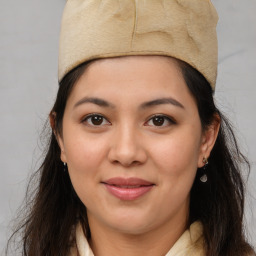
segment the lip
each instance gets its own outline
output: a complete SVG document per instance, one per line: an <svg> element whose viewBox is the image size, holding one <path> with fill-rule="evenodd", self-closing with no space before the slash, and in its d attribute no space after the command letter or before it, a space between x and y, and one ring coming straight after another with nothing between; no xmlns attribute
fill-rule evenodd
<svg viewBox="0 0 256 256"><path fill-rule="evenodd" d="M156 185L151 182L141 179L133 177L129 178L115 177L102 182L102 184L104 184L106 188L111 194L119 199L129 201L137 199L141 197L151 190L151 189Z"/></svg>

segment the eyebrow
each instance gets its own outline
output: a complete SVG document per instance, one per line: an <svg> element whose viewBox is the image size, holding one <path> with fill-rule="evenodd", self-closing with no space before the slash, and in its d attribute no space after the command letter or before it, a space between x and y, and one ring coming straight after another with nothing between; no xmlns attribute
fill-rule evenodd
<svg viewBox="0 0 256 256"><path fill-rule="evenodd" d="M92 103L102 107L109 107L114 108L114 105L104 100L99 98L89 97L84 97L75 104L74 107L75 108L85 103Z"/></svg>
<svg viewBox="0 0 256 256"><path fill-rule="evenodd" d="M178 107L185 109L185 107L178 101L173 98L169 97L170 98L163 98L157 99L147 102L144 103L139 107L144 108L145 108L158 105L167 104L171 104Z"/></svg>
<svg viewBox="0 0 256 256"><path fill-rule="evenodd" d="M179 102L173 98L169 97L170 98L161 98L146 102L142 103L140 106L141 110L142 109L158 105L168 104L172 104L173 105L184 109L184 106ZM90 97L84 97L75 104L74 107L75 108L83 104L88 103L92 103L102 107L106 107L115 108L115 106L107 101L100 98Z"/></svg>

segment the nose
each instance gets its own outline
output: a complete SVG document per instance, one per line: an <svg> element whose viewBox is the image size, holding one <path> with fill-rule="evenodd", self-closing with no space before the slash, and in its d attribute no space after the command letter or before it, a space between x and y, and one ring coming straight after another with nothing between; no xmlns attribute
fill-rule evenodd
<svg viewBox="0 0 256 256"><path fill-rule="evenodd" d="M115 164L119 164L125 167L128 167L136 165L140 165L146 162L147 158L147 154L142 142L139 137L140 137L139 133L135 128L124 125L125 126L121 127L114 132L112 138L109 152L108 156L109 160L110 161Z"/></svg>

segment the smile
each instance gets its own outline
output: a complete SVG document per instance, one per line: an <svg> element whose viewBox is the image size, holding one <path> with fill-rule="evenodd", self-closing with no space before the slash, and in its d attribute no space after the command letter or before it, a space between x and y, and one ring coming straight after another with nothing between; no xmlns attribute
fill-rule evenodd
<svg viewBox="0 0 256 256"><path fill-rule="evenodd" d="M156 185L148 181L136 178L124 178L118 177L116 178L112 178L106 181L102 182L105 186L108 191L111 194L121 200L124 200L129 201L137 199L144 195L152 189L152 188Z"/></svg>

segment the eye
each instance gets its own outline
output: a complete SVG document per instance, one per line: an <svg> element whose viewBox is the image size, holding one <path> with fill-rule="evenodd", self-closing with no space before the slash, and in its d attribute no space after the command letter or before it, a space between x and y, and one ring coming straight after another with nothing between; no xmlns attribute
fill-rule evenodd
<svg viewBox="0 0 256 256"><path fill-rule="evenodd" d="M147 121L146 125L151 126L165 127L171 125L171 124L175 124L175 120L174 122L171 118L164 115L156 115L154 116Z"/></svg>
<svg viewBox="0 0 256 256"><path fill-rule="evenodd" d="M89 114L91 115L87 115L82 121L84 123L85 123L90 126L97 126L110 125L110 122L105 118L101 115L99 114Z"/></svg>

